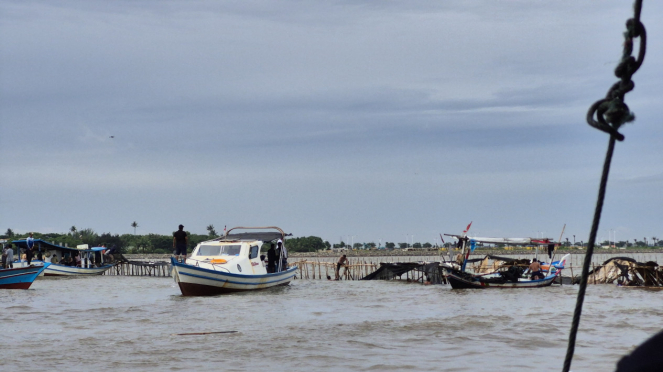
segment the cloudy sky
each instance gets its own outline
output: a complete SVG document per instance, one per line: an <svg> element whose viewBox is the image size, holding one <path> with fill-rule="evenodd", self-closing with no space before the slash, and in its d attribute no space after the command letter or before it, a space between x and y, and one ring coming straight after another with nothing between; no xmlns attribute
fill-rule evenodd
<svg viewBox="0 0 663 372"><path fill-rule="evenodd" d="M565 223L565 238L587 241L608 137L584 123L587 108L616 81L612 71L620 58L626 19L632 16L632 1L308 1L54 1L4 1L0 5L0 230L66 232L72 225L101 232L130 233L133 220L139 224L138 233L172 233L181 222L192 233L206 233L205 226L276 225L297 236L317 235L331 241L434 241L439 233L458 233L471 221L474 234L503 237L549 236L557 239ZM607 240L611 228L618 240L663 237L661 213L663 209L663 157L661 115L663 68L663 2L645 1L642 18L650 37L647 57L626 100L638 119L622 129L627 140L617 144L599 238Z"/></svg>

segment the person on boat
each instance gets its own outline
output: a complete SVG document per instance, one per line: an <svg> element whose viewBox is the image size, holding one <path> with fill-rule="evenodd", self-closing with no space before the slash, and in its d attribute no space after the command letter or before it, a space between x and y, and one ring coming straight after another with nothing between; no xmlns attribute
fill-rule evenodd
<svg viewBox="0 0 663 372"><path fill-rule="evenodd" d="M26 238L25 258L27 262L28 266L30 265L33 257L33 253L34 241L33 234L34 233L30 232L28 238Z"/></svg>
<svg viewBox="0 0 663 372"><path fill-rule="evenodd" d="M181 262L185 261L187 254L188 238L187 233L183 230L184 226L180 224L177 231L172 235L174 236L173 243L173 247L175 251L175 255L177 260Z"/></svg>
<svg viewBox="0 0 663 372"><path fill-rule="evenodd" d="M2 254L3 260L3 268L13 268L13 260L14 262L13 253L13 247L11 243L9 243L5 248L3 251L3 256Z"/></svg>
<svg viewBox="0 0 663 372"><path fill-rule="evenodd" d="M531 275L531 279L533 280L540 279L544 279L545 276L542 273L540 264L537 260L536 258L533 258L529 268Z"/></svg>
<svg viewBox="0 0 663 372"><path fill-rule="evenodd" d="M114 244L105 252L105 256L108 257L107 260L108 262L112 262L114 261L114 257L113 254L115 254L117 250L116 245Z"/></svg>
<svg viewBox="0 0 663 372"><path fill-rule="evenodd" d="M74 258L75 266L78 267L82 267L81 262L81 257L79 253L77 252Z"/></svg>
<svg viewBox="0 0 663 372"><path fill-rule="evenodd" d="M276 268L276 262L277 258L275 248L274 250L274 245L270 243L270 247L267 252L267 272L270 273L274 273Z"/></svg>
<svg viewBox="0 0 663 372"><path fill-rule="evenodd" d="M346 266L349 262L346 255L344 253L344 255L340 257L339 261L337 262L336 271L336 280L339 280L340 278L340 268L345 264Z"/></svg>
<svg viewBox="0 0 663 372"><path fill-rule="evenodd" d="M287 250L284 245L281 239L280 238L277 242L277 246L276 253L277 251L277 256L280 260L279 262L278 269L279 271L283 271L287 270L287 259L288 257Z"/></svg>
<svg viewBox="0 0 663 372"><path fill-rule="evenodd" d="M95 256L94 252L88 252L87 257L87 261L90 268L95 267L96 267L95 260Z"/></svg>
<svg viewBox="0 0 663 372"><path fill-rule="evenodd" d="M6 262L7 268L13 268L14 257L13 254L13 246L10 242L10 244L8 244L6 249L7 251L7 255Z"/></svg>

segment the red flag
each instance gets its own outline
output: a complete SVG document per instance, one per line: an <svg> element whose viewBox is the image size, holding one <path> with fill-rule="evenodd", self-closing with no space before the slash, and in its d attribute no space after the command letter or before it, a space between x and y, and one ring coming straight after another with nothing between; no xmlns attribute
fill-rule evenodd
<svg viewBox="0 0 663 372"><path fill-rule="evenodd" d="M470 222L467 227L465 231L463 232L464 234L467 233L467 230L468 232L471 226L472 222Z"/></svg>

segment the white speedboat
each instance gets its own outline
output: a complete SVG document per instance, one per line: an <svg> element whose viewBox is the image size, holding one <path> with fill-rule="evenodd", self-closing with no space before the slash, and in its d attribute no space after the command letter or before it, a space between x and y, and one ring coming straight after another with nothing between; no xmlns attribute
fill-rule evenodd
<svg viewBox="0 0 663 372"><path fill-rule="evenodd" d="M171 258L174 279L178 284L183 296L199 296L223 294L231 292L263 289L283 285L288 285L295 275L297 267L287 268L285 261L287 257L286 248L282 249L277 258L274 272L270 273L260 255L261 248L267 244L276 246L277 241L282 241L285 248L285 233L279 227L237 227L229 230L222 237L201 243L196 246L191 255L184 263L178 262L175 258ZM277 232L252 232L229 234L235 229L273 229Z"/></svg>
<svg viewBox="0 0 663 372"><path fill-rule="evenodd" d="M74 248L57 245L53 243L39 239L34 239L34 251L42 254L43 261L51 264L39 275L50 276L81 276L100 275L114 266L104 262L104 251L107 249L103 247L95 247L89 248L87 244ZM18 240L12 242L19 250L27 248L27 244L26 240ZM16 267L25 267L29 266L26 260L22 258L13 264ZM30 263L40 265L42 261L37 259L35 252L35 258ZM79 264L75 261L76 256L80 258Z"/></svg>

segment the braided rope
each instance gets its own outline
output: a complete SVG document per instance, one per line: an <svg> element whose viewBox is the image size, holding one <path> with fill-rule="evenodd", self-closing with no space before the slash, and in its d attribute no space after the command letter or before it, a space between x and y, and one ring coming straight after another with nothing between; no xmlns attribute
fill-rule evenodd
<svg viewBox="0 0 663 372"><path fill-rule="evenodd" d="M616 140L622 141L625 137L617 131L624 123L633 121L635 117L624 102L624 95L633 89L635 85L631 79L632 75L639 69L644 59L646 48L646 32L644 26L640 21L640 15L642 7L642 0L636 0L634 4L634 17L626 22L627 30L624 34L625 40L622 58L615 70L615 74L620 80L611 87L605 97L591 105L587 115L587 123L595 128L610 134L609 144L604 164L594 216L589 238L587 250L583 264L580 285L572 322L566 356L563 367L563 372L569 371L574 353L577 333L588 280L588 274L600 220L613 153ZM639 52L637 60L631 55L633 51L633 38L640 38Z"/></svg>

